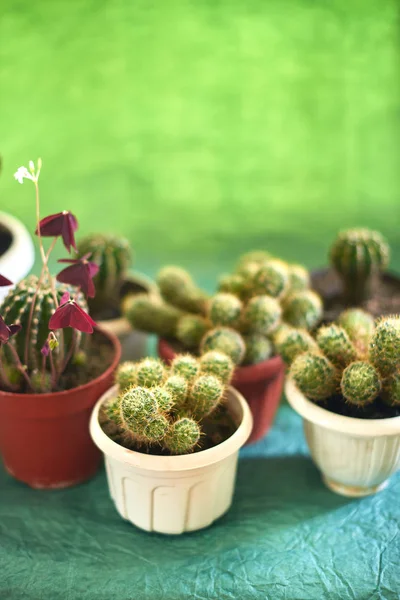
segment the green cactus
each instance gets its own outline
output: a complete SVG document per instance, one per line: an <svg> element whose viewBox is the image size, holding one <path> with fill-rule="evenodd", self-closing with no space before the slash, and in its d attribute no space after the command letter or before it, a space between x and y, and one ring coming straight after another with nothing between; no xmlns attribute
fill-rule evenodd
<svg viewBox="0 0 400 600"><path fill-rule="evenodd" d="M361 361L357 361L350 364L343 372L341 383L341 390L343 395L347 402L360 407L372 403L379 394L381 389L381 382L377 370L369 363Z"/></svg>
<svg viewBox="0 0 400 600"><path fill-rule="evenodd" d="M361 355L366 354L373 333L375 329L375 325L374 318L366 312L360 309L348 309L340 314L338 318L338 322L347 332L350 339Z"/></svg>
<svg viewBox="0 0 400 600"><path fill-rule="evenodd" d="M149 418L143 428L143 432L142 436L144 440L148 443L153 443L161 441L166 435L170 427L170 424L167 418L162 414L155 414L153 417Z"/></svg>
<svg viewBox="0 0 400 600"><path fill-rule="evenodd" d="M277 351L281 356L285 363L289 365L294 361L296 357L305 352L313 352L318 351L318 345L308 332L306 329L295 329L287 327L281 330L279 334L274 337L274 341Z"/></svg>
<svg viewBox="0 0 400 600"><path fill-rule="evenodd" d="M186 314L180 318L177 324L175 336L185 349L192 350L197 349L203 337L209 328L207 321L201 316L190 314Z"/></svg>
<svg viewBox="0 0 400 600"><path fill-rule="evenodd" d="M327 358L338 368L344 368L352 362L356 360L357 356L357 352L350 339L345 329L335 324L330 324L332 325L320 327L316 336L316 340L319 347Z"/></svg>
<svg viewBox="0 0 400 600"><path fill-rule="evenodd" d="M121 392L125 391L133 385L137 385L137 364L133 362L128 361L121 364L118 368L115 377L115 381L118 386Z"/></svg>
<svg viewBox="0 0 400 600"><path fill-rule="evenodd" d="M386 381L385 379L384 386L382 392L382 399L384 403L390 406L395 407L400 406L400 372L396 372L391 375Z"/></svg>
<svg viewBox="0 0 400 600"><path fill-rule="evenodd" d="M136 371L136 377L137 385L146 388L150 388L154 386L158 386L162 384L165 378L166 374L165 369L163 364L160 360L152 358L146 358L137 364Z"/></svg>
<svg viewBox="0 0 400 600"><path fill-rule="evenodd" d="M162 302L156 297L145 294L138 294L140 295L128 297L124 303L123 311L125 316L134 329L156 334L161 337L170 338L174 337L179 320L185 313L173 307Z"/></svg>
<svg viewBox="0 0 400 600"><path fill-rule="evenodd" d="M260 295L252 298L246 306L243 315L243 319L246 327L249 333L257 333L263 335L269 335L277 328L280 322L282 314L281 306L277 300L267 295Z"/></svg>
<svg viewBox="0 0 400 600"><path fill-rule="evenodd" d="M233 274L231 275L224 275L220 277L218 287L218 292L232 294L237 297L241 299L246 299L250 291L247 280L241 275L237 274Z"/></svg>
<svg viewBox="0 0 400 600"><path fill-rule="evenodd" d="M333 266L343 281L346 301L352 305L357 305L370 297L371 289L371 283L374 277L386 269L389 262L390 252L388 243L379 232L366 229L351 229L339 233L331 248L330 259Z"/></svg>
<svg viewBox="0 0 400 600"><path fill-rule="evenodd" d="M273 258L271 254L265 251L261 250L256 250L245 253L241 256L236 267L236 272L240 273L247 270L248 265L254 265L258 267L265 263Z"/></svg>
<svg viewBox="0 0 400 600"><path fill-rule="evenodd" d="M31 375L30 381L31 379L32 388L35 393L48 393L52 391L52 378L50 373L41 371L35 371Z"/></svg>
<svg viewBox="0 0 400 600"><path fill-rule="evenodd" d="M383 317L377 324L375 331L371 338L369 352L371 361L384 378L391 375L400 368L400 316Z"/></svg>
<svg viewBox="0 0 400 600"><path fill-rule="evenodd" d="M245 335L244 339L246 347L246 352L243 361L243 365L253 365L267 360L273 356L273 344L268 338L260 334L255 333L253 334Z"/></svg>
<svg viewBox="0 0 400 600"><path fill-rule="evenodd" d="M21 331L8 342L16 349L22 364L26 366L29 373L35 370L41 370L43 358L41 350L49 335L48 323L56 308L53 292L49 285L43 284L39 288L35 300L35 295L38 285L38 277L31 275L16 285L8 294L4 300L1 309L2 316L7 323L16 323L22 326ZM61 367L61 363L70 350L72 344L73 330L68 328L63 330L61 334L55 333L60 344L52 351L52 358L58 371ZM84 343L85 335L77 334L73 354L79 352ZM72 290L64 285L58 285L56 291L58 302L66 291ZM13 364L13 357L5 344L4 351L7 363ZM79 294L77 300L82 309L87 310L86 302L82 294ZM29 329L30 316L34 298L35 302L33 309L31 325Z"/></svg>
<svg viewBox="0 0 400 600"><path fill-rule="evenodd" d="M158 386L150 388L156 400L159 410L163 413L170 412L175 405L174 395L169 388L165 385L164 387Z"/></svg>
<svg viewBox="0 0 400 600"><path fill-rule="evenodd" d="M189 354L184 355L177 355L173 360L171 364L171 370L172 374L180 376L190 383L192 382L195 377L199 374L200 368L197 359Z"/></svg>
<svg viewBox="0 0 400 600"><path fill-rule="evenodd" d="M193 449L199 442L201 432L198 424L192 419L187 417L183 417L172 424L164 441L166 448L169 449L172 454L186 454L193 450Z"/></svg>
<svg viewBox="0 0 400 600"><path fill-rule="evenodd" d="M312 352L306 352L297 356L293 362L290 369L290 375L298 387L309 400L319 401L327 399L335 392L337 385L337 372L334 366L330 363L326 357Z"/></svg>
<svg viewBox="0 0 400 600"><path fill-rule="evenodd" d="M220 402L223 396L224 390L224 385L220 379L212 375L200 375L194 382L190 392L190 410L196 419L202 419L213 411Z"/></svg>
<svg viewBox="0 0 400 600"><path fill-rule="evenodd" d="M99 271L93 280L96 290L96 294L94 298L88 298L89 309L95 314L103 309L110 307L119 307L121 286L126 275L131 262L131 249L128 240L116 236L104 234L92 234L82 239L78 244L78 258L87 254L91 254L90 260L100 266Z"/></svg>
<svg viewBox="0 0 400 600"><path fill-rule="evenodd" d="M297 264L288 264L288 270L289 278L288 293L291 293L308 289L310 286L310 276L308 270L301 265Z"/></svg>
<svg viewBox="0 0 400 600"><path fill-rule="evenodd" d="M206 333L201 342L200 349L201 354L204 354L209 351L214 350L221 352L230 357L234 364L240 364L244 358L245 352L245 343L241 335L233 329L222 327L216 328Z"/></svg>
<svg viewBox="0 0 400 600"><path fill-rule="evenodd" d="M205 314L207 296L203 291L199 289L193 281L189 273L183 269L173 266L166 266L158 274L157 281L161 294L165 301L182 310L192 313Z"/></svg>
<svg viewBox="0 0 400 600"><path fill-rule="evenodd" d="M170 375L166 380L164 385L164 389L168 391L172 398L174 403L174 409L177 411L181 411L185 406L189 389L189 385L187 379L179 375Z"/></svg>
<svg viewBox="0 0 400 600"><path fill-rule="evenodd" d="M267 262L261 265L253 277L253 283L254 295L267 295L276 298L281 297L285 292L289 282L289 274L287 264L279 260L275 259Z"/></svg>
<svg viewBox="0 0 400 600"><path fill-rule="evenodd" d="M226 293L218 293L209 301L208 313L209 319L214 326L234 326L238 324L242 309L242 302L235 295Z"/></svg>
<svg viewBox="0 0 400 600"><path fill-rule="evenodd" d="M151 390L141 387L132 387L123 393L120 399L121 422L125 429L133 433L139 439L144 439L143 430L149 420L155 417L158 413L158 405L155 397Z"/></svg>
<svg viewBox="0 0 400 600"><path fill-rule="evenodd" d="M321 319L323 312L323 307L321 299L316 293L310 290L306 290L293 293L284 300L284 306L283 319L292 326L298 328L303 328L309 330L313 328Z"/></svg>
<svg viewBox="0 0 400 600"><path fill-rule="evenodd" d="M216 351L209 351L200 357L200 369L202 374L212 375L219 378L222 382L226 384L231 380L234 368L234 365L231 359L224 353Z"/></svg>

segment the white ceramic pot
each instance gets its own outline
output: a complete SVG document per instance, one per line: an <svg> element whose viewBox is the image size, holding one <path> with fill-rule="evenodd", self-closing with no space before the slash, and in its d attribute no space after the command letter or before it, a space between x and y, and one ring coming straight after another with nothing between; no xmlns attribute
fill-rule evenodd
<svg viewBox="0 0 400 600"><path fill-rule="evenodd" d="M102 430L98 421L99 408L103 402L118 393L115 385L99 401L93 411L90 424L90 430L94 442L104 453L110 494L121 516L143 530L169 534L178 534L201 529L208 526L225 513L231 506L235 482L238 452L249 436L252 428L252 419L249 407L243 397L234 388L229 388L227 404L238 427L234 434L221 444L205 451L186 455L174 456L155 456L129 450L112 441Z"/></svg>
<svg viewBox="0 0 400 600"><path fill-rule="evenodd" d="M147 351L149 336L147 333L137 330L133 330L131 325L125 317L122 316L114 319L104 320L98 320L98 325L105 330L115 334L118 338L121 344L122 350L121 361L129 360L136 361L148 355L148 349ZM135 272L128 277L132 281L138 284L146 292L150 294L157 293L157 289L154 283L144 275Z"/></svg>
<svg viewBox="0 0 400 600"><path fill-rule="evenodd" d="M333 413L317 405L306 398L291 380L287 380L285 392L291 407L303 417L304 430L312 458L321 471L325 484L334 492L351 497L359 497L373 494L385 487L390 476L400 468L400 417L380 419L362 419L344 416Z"/></svg>
<svg viewBox="0 0 400 600"><path fill-rule="evenodd" d="M32 239L28 231L22 223L14 217L0 211L0 224L10 232L12 240L10 245L4 254L0 255L0 273L15 283L19 281L28 274L34 263L34 247ZM8 292L10 287L4 287L0 289L0 304Z"/></svg>

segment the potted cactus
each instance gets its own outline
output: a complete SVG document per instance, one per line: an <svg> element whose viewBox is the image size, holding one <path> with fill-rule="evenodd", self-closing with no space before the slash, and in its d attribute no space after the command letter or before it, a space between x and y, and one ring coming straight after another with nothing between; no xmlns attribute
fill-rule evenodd
<svg viewBox="0 0 400 600"><path fill-rule="evenodd" d="M280 330L289 324L310 329L315 326L322 314L322 306L320 298L310 290L308 272L300 265L290 265L272 257L267 252L257 251L243 255L234 272L221 278L217 292L211 297L199 288L187 272L177 267L164 267L156 278L161 293L159 298L139 296L125 304L125 314L134 327L158 334L159 338L159 355L168 362L172 360L176 353L182 350L196 354L210 350L222 351L231 357L236 366L232 383L244 396L252 409L254 426L249 442L253 442L262 438L272 423L282 392L284 377L284 364L275 350L274 338Z"/></svg>
<svg viewBox="0 0 400 600"><path fill-rule="evenodd" d="M323 297L325 309L325 321L337 318L340 312L349 307L358 307L362 308L376 317L400 312L400 279L395 275L387 272L390 258L390 249L387 241L379 232L363 228L359 228L339 232L330 249L329 255L331 268L318 270L312 273L313 288Z"/></svg>
<svg viewBox="0 0 400 600"><path fill-rule="evenodd" d="M93 280L96 290L96 296L88 299L88 304L91 314L101 328L116 334L122 345L122 360L137 360L146 355L147 347L147 336L143 331L134 330L122 313L122 306L126 298L140 294L147 294L154 293L155 287L151 281L142 274L129 271L132 255L132 251L128 240L109 234L98 233L89 235L78 241L78 258L90 256L91 261L98 265L99 269Z"/></svg>
<svg viewBox="0 0 400 600"><path fill-rule="evenodd" d="M241 395L229 385L234 366L229 357L219 352L211 351L198 358L188 355L176 355L168 368L158 359L147 358L138 363L127 362L120 366L116 376L116 384L99 400L92 414L90 429L93 440L104 453L110 494L121 516L141 529L167 534L179 534L207 527L230 508L234 488L238 453L251 431L252 421L250 410Z"/></svg>
<svg viewBox="0 0 400 600"><path fill-rule="evenodd" d="M39 160L37 170L31 161L28 169L22 166L14 175L21 184L26 178L34 183L36 192L37 235L42 263L40 277L32 275L21 281L9 291L0 307L0 447L6 469L11 475L35 488L58 488L75 484L93 475L99 463L100 454L90 438L88 428L90 413L96 401L110 385L120 357L120 344L113 334L95 328L96 324L88 313L85 297L94 297L95 289L92 279L99 267L87 259L65 259L72 266L62 269L57 278L50 274L49 259L57 240L61 238L68 252L76 247L74 234L78 226L75 216L65 211L40 219L39 182L41 164ZM53 238L49 248L45 250L44 240L48 237ZM8 285L11 281L0 275L0 285Z"/></svg>
<svg viewBox="0 0 400 600"><path fill-rule="evenodd" d="M335 492L348 496L362 496L374 493L386 486L388 479L400 466L400 316L381 317L375 324L372 316L359 309L348 309L340 315L337 322L320 327L314 338L300 330L287 331L281 335L278 345L283 355L291 365L286 390L289 403L304 418L304 429L312 457L321 471L326 485Z"/></svg>

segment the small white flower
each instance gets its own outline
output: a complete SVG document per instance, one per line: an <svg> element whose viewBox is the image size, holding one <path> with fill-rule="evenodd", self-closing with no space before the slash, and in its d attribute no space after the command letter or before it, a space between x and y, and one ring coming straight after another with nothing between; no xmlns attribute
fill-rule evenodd
<svg viewBox="0 0 400 600"><path fill-rule="evenodd" d="M18 169L14 174L14 178L21 184L23 183L23 179L29 179L33 181L34 181L34 177L33 176L28 170L26 167L21 166Z"/></svg>

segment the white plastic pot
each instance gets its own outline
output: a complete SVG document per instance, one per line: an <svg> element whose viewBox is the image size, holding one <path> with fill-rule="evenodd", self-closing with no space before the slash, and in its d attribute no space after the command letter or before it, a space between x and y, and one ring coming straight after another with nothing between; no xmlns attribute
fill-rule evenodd
<svg viewBox="0 0 400 600"><path fill-rule="evenodd" d="M0 211L0 224L9 231L12 239L11 244L4 254L0 255L0 273L15 283L19 281L28 274L34 263L34 247L31 236L23 224L18 219ZM11 287L2 287L0 290L0 303L1 303Z"/></svg>
<svg viewBox="0 0 400 600"><path fill-rule="evenodd" d="M359 497L376 493L387 485L389 477L400 468L400 417L380 419L362 419L344 416L333 413L308 400L298 389L292 380L287 380L285 392L291 407L303 417L305 434L312 458L321 471L324 482L333 491L344 496Z"/></svg>
<svg viewBox="0 0 400 600"><path fill-rule="evenodd" d="M149 335L143 331L134 330L128 320L123 316L114 319L100 320L97 322L100 327L105 330L115 334L121 343L122 351L121 361L129 360L136 361L147 356L148 352L147 350ZM129 279L142 287L144 292L151 293L156 293L157 288L153 282L144 275L135 272L129 276Z"/></svg>
<svg viewBox="0 0 400 600"><path fill-rule="evenodd" d="M208 526L225 513L231 506L235 482L238 453L250 434L252 427L252 419L249 407L243 397L234 388L229 388L227 403L232 416L238 426L234 434L218 446L196 453L177 456L156 456L129 450L112 441L102 430L98 421L99 410L102 403L117 393L117 389L115 385L99 401L93 411L90 424L90 431L94 442L104 453L110 494L121 516L143 530L169 534L178 534L201 529Z"/></svg>

